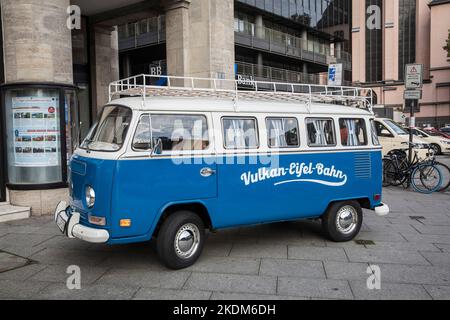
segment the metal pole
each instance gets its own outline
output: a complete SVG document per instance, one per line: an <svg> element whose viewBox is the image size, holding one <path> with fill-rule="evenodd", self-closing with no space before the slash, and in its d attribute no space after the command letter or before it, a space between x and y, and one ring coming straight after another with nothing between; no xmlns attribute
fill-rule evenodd
<svg viewBox="0 0 450 320"><path fill-rule="evenodd" d="M411 106L410 113L410 118L409 125L410 129L409 136L409 162L412 163L413 159L413 140L414 142L413 126L415 121L414 116L414 110L416 102L419 102L416 100L412 100L411 103L410 108Z"/></svg>

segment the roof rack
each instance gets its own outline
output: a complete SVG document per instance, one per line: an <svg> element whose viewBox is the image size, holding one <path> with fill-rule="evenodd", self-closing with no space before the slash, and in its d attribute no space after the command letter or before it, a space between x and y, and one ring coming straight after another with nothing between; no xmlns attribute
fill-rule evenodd
<svg viewBox="0 0 450 320"><path fill-rule="evenodd" d="M142 97L144 101L148 97L159 97L163 96L178 97L201 97L228 98L233 100L236 108L239 100L256 100L306 103L308 110L313 103L327 103L363 109L373 113L373 90L366 88L292 83L236 80L226 79L202 78L170 76L150 75L142 74L112 82L109 86L109 101L126 96L135 96Z"/></svg>

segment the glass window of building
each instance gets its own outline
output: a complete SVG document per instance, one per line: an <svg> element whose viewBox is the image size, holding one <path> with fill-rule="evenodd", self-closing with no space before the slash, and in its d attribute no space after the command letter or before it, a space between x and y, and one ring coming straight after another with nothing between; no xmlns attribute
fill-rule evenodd
<svg viewBox="0 0 450 320"><path fill-rule="evenodd" d="M399 7L399 80L404 80L405 65L410 63L414 63L416 59L416 0L400 0Z"/></svg>
<svg viewBox="0 0 450 320"><path fill-rule="evenodd" d="M382 80L382 38L382 28L374 28L372 29L366 28L366 82L376 82ZM376 6L381 9L380 11L380 15L382 11L382 0L366 0L366 20L372 17L373 13L369 7Z"/></svg>

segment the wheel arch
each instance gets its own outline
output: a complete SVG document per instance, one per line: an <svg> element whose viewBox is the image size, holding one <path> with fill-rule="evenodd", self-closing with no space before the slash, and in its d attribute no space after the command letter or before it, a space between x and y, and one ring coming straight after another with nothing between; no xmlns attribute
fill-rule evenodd
<svg viewBox="0 0 450 320"><path fill-rule="evenodd" d="M212 221L208 210L205 204L201 202L187 202L185 203L174 203L166 205L161 211L155 228L152 236L155 237L157 236L163 222L171 215L179 211L190 211L197 214L202 220L204 224L206 229L213 229Z"/></svg>

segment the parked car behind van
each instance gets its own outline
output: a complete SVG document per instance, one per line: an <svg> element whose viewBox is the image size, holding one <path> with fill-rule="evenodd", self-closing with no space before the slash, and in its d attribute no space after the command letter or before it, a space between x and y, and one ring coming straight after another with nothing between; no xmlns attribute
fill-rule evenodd
<svg viewBox="0 0 450 320"><path fill-rule="evenodd" d="M408 149L409 143L409 133L402 128L399 124L394 121L390 119L384 118L378 118L374 121L378 137L383 148L383 155L387 155L390 151L395 150L404 150ZM413 142L422 147L418 151L418 155L421 159L426 158L428 151L428 146L427 142L415 136Z"/></svg>
<svg viewBox="0 0 450 320"><path fill-rule="evenodd" d="M434 136L418 128L414 128L413 131L414 136L415 136L423 140L430 145L430 146L434 151L436 155L440 155L445 152L450 152L450 139L444 138L445 137ZM405 131L410 132L410 128L405 128Z"/></svg>

